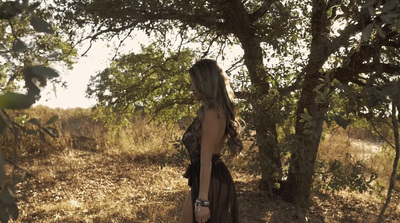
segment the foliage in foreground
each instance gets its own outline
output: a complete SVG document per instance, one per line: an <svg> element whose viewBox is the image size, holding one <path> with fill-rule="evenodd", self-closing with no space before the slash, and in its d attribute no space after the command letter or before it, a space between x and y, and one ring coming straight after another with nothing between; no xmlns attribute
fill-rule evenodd
<svg viewBox="0 0 400 223"><path fill-rule="evenodd" d="M5 1L0 3L0 38L1 42L0 61L0 134L11 132L14 138L13 156L7 160L0 153L0 183L1 187L0 196L0 222L7 222L11 219L16 220L19 215L19 210L16 204L17 200L15 197L15 185L25 180L26 176L26 172L17 175L16 170L20 168L16 167L17 157L21 144L21 140L24 134L34 135L38 135L43 142L46 134L52 137L57 137L58 132L55 128L48 126L57 121L58 116L50 117L46 117L46 124L41 124L39 120L34 118L27 120L27 124L34 125L27 128L21 120L11 118L8 113L10 110L25 109L31 107L40 97L40 88L45 86L50 81L57 83L58 72L48 66L54 62L63 60L68 66L72 64L71 57L75 54L69 45L62 41L62 38L56 35L52 25L43 19L50 16L39 8L40 2L31 3L27 0L22 1ZM12 172L6 172L6 163L12 166Z"/></svg>

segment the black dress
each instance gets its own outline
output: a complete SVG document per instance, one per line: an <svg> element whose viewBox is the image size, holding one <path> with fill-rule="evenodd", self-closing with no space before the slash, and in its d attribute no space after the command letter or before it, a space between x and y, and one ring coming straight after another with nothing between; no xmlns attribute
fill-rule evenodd
<svg viewBox="0 0 400 223"><path fill-rule="evenodd" d="M212 158L212 165L210 182L209 193L208 197L210 202L210 218L208 223L238 223L238 207L236 193L233 181L229 171L220 158L220 154L214 154ZM194 205L199 193L200 169L200 149L201 151L200 141L192 132L195 122L199 122L197 118L188 128L184 134L182 139L183 143L190 155L190 164L184 175L189 181L189 185L191 188L191 192L193 216L193 223L196 222L195 218Z"/></svg>

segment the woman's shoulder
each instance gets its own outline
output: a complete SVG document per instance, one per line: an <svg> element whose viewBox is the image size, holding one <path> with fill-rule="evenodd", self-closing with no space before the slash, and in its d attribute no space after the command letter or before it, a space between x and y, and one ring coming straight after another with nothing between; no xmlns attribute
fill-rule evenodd
<svg viewBox="0 0 400 223"><path fill-rule="evenodd" d="M223 120L227 119L222 108L217 108L211 107L213 108L204 108L203 111L203 121L204 119L204 118L218 120L222 119Z"/></svg>
<svg viewBox="0 0 400 223"><path fill-rule="evenodd" d="M222 111L217 109L211 108L213 109L208 109L204 110L202 122L203 129L210 129L208 128L215 129L224 129L226 124L226 121L225 116L222 112Z"/></svg>

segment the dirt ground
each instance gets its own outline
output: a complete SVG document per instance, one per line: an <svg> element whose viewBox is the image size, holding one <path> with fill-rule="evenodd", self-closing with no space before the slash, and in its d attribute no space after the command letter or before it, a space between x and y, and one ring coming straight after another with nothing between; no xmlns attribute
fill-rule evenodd
<svg viewBox="0 0 400 223"><path fill-rule="evenodd" d="M20 166L29 170L33 176L26 182L18 186L17 194L19 198L20 216L16 222L159 222L179 222L183 202L188 191L187 180L181 176L185 168L185 164L175 164L176 160L171 160L167 157L144 157L108 156L101 152L69 149L39 158L34 159L26 157L20 161ZM360 222L377 222L378 215L383 205L384 200L380 200L374 195L343 192L333 195L313 194L313 205L307 209L298 208L277 198L271 199L263 192L257 189L258 177L239 171L232 171L238 194L240 217L240 222L245 223L267 222L271 223L336 222L345 223ZM390 205L385 214L385 222L400 222L400 194L395 191Z"/></svg>

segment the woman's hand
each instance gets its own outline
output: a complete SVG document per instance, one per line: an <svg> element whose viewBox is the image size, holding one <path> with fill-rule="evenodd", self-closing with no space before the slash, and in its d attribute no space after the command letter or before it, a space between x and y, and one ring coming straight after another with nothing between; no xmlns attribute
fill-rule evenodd
<svg viewBox="0 0 400 223"><path fill-rule="evenodd" d="M195 214L197 223L206 223L210 218L210 211L209 207L207 207L199 206L199 207L195 209Z"/></svg>

